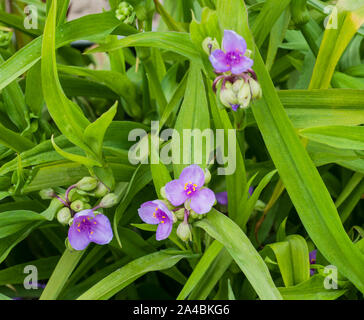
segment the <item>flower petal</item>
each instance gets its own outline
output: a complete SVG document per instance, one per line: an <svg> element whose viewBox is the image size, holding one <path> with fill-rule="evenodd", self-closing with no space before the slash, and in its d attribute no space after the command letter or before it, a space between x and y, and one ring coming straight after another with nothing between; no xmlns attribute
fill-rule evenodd
<svg viewBox="0 0 364 320"><path fill-rule="evenodd" d="M211 209L214 204L216 199L213 191L207 188L205 188L195 193L191 199L191 201L190 205L191 209L197 213L202 214L208 213Z"/></svg>
<svg viewBox="0 0 364 320"><path fill-rule="evenodd" d="M87 232L78 232L76 225L77 225L77 221L75 219L71 227L69 228L68 233L68 238L69 242L73 249L78 250L83 250L89 245L90 241L89 237Z"/></svg>
<svg viewBox="0 0 364 320"><path fill-rule="evenodd" d="M216 193L215 195L216 197L217 202L220 204L225 206L228 205L228 198L226 190L225 192Z"/></svg>
<svg viewBox="0 0 364 320"><path fill-rule="evenodd" d="M104 215L103 214L99 214L95 216L95 218L91 221L96 224L92 224L92 230L89 236L90 241L102 245L107 244L111 241L113 237L113 233L109 219Z"/></svg>
<svg viewBox="0 0 364 320"><path fill-rule="evenodd" d="M154 217L153 216L153 212L154 214L156 207L159 205L152 201L148 201L148 202L142 204L140 208L138 209L138 213L141 219L145 222L149 224L158 224L159 222L159 220Z"/></svg>
<svg viewBox="0 0 364 320"><path fill-rule="evenodd" d="M219 73L226 72L230 70L230 66L226 61L225 57L225 53L221 50L219 49L217 49L213 51L209 57L209 59L216 72Z"/></svg>
<svg viewBox="0 0 364 320"><path fill-rule="evenodd" d="M187 197L187 196L184 189L184 184L181 183L180 180L174 180L166 184L165 189L166 196L172 205L177 206L181 205L182 204L186 201Z"/></svg>
<svg viewBox="0 0 364 320"><path fill-rule="evenodd" d="M82 216L90 216L94 217L94 213L92 209L86 209L88 210L84 210L79 212L74 215L74 219L75 219Z"/></svg>
<svg viewBox="0 0 364 320"><path fill-rule="evenodd" d="M166 239L170 234L171 233L173 224L171 220L167 219L165 223L160 223L157 228L156 233L156 240L158 240L158 241Z"/></svg>
<svg viewBox="0 0 364 320"><path fill-rule="evenodd" d="M247 45L245 39L241 36L235 32L231 30L225 30L224 33L223 41L222 42L222 46L225 51L225 52L238 51L244 54L247 48Z"/></svg>
<svg viewBox="0 0 364 320"><path fill-rule="evenodd" d="M247 71L247 70L253 66L253 60L249 58L244 56L245 57L242 57L239 63L232 66L231 69L232 74L240 74Z"/></svg>
<svg viewBox="0 0 364 320"><path fill-rule="evenodd" d="M203 170L200 166L196 165L191 165L185 168L184 168L180 175L179 180L182 184L183 186L187 183L189 183L196 184L198 188L202 187L204 185L205 179L205 175Z"/></svg>

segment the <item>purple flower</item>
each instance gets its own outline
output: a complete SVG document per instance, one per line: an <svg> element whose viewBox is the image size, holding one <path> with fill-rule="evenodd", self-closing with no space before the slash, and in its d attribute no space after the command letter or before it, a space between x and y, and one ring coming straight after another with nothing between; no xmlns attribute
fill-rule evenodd
<svg viewBox="0 0 364 320"><path fill-rule="evenodd" d="M90 209L88 210L84 210L76 214L74 218L73 222L68 232L68 239L71 246L76 250L83 250L92 242L102 245L107 244L112 240L113 234L111 226L109 220L105 215L101 214L94 215L96 214Z"/></svg>
<svg viewBox="0 0 364 320"><path fill-rule="evenodd" d="M220 192L215 194L217 202L221 205L226 206L228 205L228 198L227 193L225 190L224 192Z"/></svg>
<svg viewBox="0 0 364 320"><path fill-rule="evenodd" d="M177 206L182 205L186 200L190 200L190 208L194 211L199 214L204 214L210 211L216 200L215 195L213 191L207 188L202 188L205 182L205 175L203 170L197 165L191 165L183 170L179 178L170 182L166 184L165 188L166 196L172 205Z"/></svg>
<svg viewBox="0 0 364 320"><path fill-rule="evenodd" d="M215 194L217 202L221 205L226 206L228 205L228 196L226 191L218 193ZM250 197L255 189L252 187L250 187L248 192L249 192Z"/></svg>
<svg viewBox="0 0 364 320"><path fill-rule="evenodd" d="M317 250L314 250L310 252L309 255L310 264L316 264ZM315 269L310 269L310 274L311 276L315 274Z"/></svg>
<svg viewBox="0 0 364 320"><path fill-rule="evenodd" d="M145 222L149 224L158 224L156 235L156 240L163 240L167 238L170 234L172 230L173 222L173 215L164 203L160 200L156 200L152 201L144 202L138 210L138 213L141 219Z"/></svg>
<svg viewBox="0 0 364 320"><path fill-rule="evenodd" d="M231 73L237 75L247 71L253 64L253 60L245 56L244 55L246 51L247 47L246 41L238 34L231 30L225 30L222 45L224 50L217 49L213 51L209 58L215 70L215 72L220 73L231 71Z"/></svg>

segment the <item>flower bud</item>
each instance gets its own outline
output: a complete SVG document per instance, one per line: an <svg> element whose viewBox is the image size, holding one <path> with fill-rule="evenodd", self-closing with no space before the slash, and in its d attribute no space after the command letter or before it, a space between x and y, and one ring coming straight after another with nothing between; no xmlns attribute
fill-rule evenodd
<svg viewBox="0 0 364 320"><path fill-rule="evenodd" d="M103 197L99 205L102 208L110 208L117 204L118 202L118 198L114 193L110 193Z"/></svg>
<svg viewBox="0 0 364 320"><path fill-rule="evenodd" d="M185 213L185 209L183 208L178 210L173 214L177 217L178 220L183 220L184 218Z"/></svg>
<svg viewBox="0 0 364 320"><path fill-rule="evenodd" d="M192 199L187 199L184 204L185 210L186 208L189 212L191 209L190 204L191 200Z"/></svg>
<svg viewBox="0 0 364 320"><path fill-rule="evenodd" d="M75 200L77 201L72 202L70 207L73 211L78 212L82 211L83 210L84 210L85 205L83 201L79 200Z"/></svg>
<svg viewBox="0 0 364 320"><path fill-rule="evenodd" d="M115 12L115 14L116 18L124 23L129 24L133 24L136 14L134 9L132 5L126 2L121 2Z"/></svg>
<svg viewBox="0 0 364 320"><path fill-rule="evenodd" d="M160 193L163 198L163 199L167 199L166 193L165 190L165 186L160 189Z"/></svg>
<svg viewBox="0 0 364 320"><path fill-rule="evenodd" d="M67 225L69 222L71 218L71 212L69 208L65 207L58 211L57 215L57 219L59 223L63 225Z"/></svg>
<svg viewBox="0 0 364 320"><path fill-rule="evenodd" d="M212 39L211 37L208 37L203 40L202 45L203 50L209 55L215 50L220 48L218 41L217 42L216 38Z"/></svg>
<svg viewBox="0 0 364 320"><path fill-rule="evenodd" d="M79 181L76 185L77 188L83 191L91 191L95 189L97 187L98 181L96 178L92 177L85 177Z"/></svg>
<svg viewBox="0 0 364 320"><path fill-rule="evenodd" d="M101 198L105 196L109 191L108 189L103 183L99 182L95 191L94 192L94 196L97 198Z"/></svg>
<svg viewBox="0 0 364 320"><path fill-rule="evenodd" d="M211 175L210 171L206 168L205 167L204 173L205 179L204 184L207 185L211 180Z"/></svg>
<svg viewBox="0 0 364 320"><path fill-rule="evenodd" d="M260 84L255 80L251 78L250 77L249 82L250 88L253 100L254 99L261 99L262 97L262 90Z"/></svg>
<svg viewBox="0 0 364 320"><path fill-rule="evenodd" d="M238 99L240 106L240 108L246 108L249 106L251 98L251 95L249 83L244 82L238 93Z"/></svg>
<svg viewBox="0 0 364 320"><path fill-rule="evenodd" d="M248 49L247 49L244 54L244 56L249 57L247 58L251 58L252 54L252 50Z"/></svg>
<svg viewBox="0 0 364 320"><path fill-rule="evenodd" d="M172 213L173 217L173 223L175 223L179 220L178 219L175 213Z"/></svg>
<svg viewBox="0 0 364 320"><path fill-rule="evenodd" d="M236 95L233 89L233 87L231 83L227 81L225 84L225 88L222 87L220 93L220 100L223 105L227 107L231 107L233 105L238 104L238 100Z"/></svg>
<svg viewBox="0 0 364 320"><path fill-rule="evenodd" d="M48 188L46 189L42 189L39 193L40 197L44 200L48 200L52 199L56 195L55 192L52 188Z"/></svg>
<svg viewBox="0 0 364 320"><path fill-rule="evenodd" d="M200 214L199 214L192 210L190 210L189 217L191 217L193 219L199 219Z"/></svg>
<svg viewBox="0 0 364 320"><path fill-rule="evenodd" d="M254 209L258 211L262 211L261 212L265 210L266 205L263 201L259 200L258 199L255 205L255 208Z"/></svg>
<svg viewBox="0 0 364 320"><path fill-rule="evenodd" d="M190 225L184 221L179 224L179 225L176 232L178 237L183 241L192 241L192 237Z"/></svg>
<svg viewBox="0 0 364 320"><path fill-rule="evenodd" d="M3 47L8 46L12 38L13 33L9 29L5 28L8 30L0 30L0 47Z"/></svg>

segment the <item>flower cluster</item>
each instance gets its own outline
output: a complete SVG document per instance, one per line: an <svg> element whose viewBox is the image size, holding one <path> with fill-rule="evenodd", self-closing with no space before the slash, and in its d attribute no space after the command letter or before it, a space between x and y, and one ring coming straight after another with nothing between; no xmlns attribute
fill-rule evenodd
<svg viewBox="0 0 364 320"><path fill-rule="evenodd" d="M107 244L113 239L113 233L109 219L103 214L97 211L99 209L112 207L117 203L118 197L114 194L109 192L108 188L94 177L85 177L75 184L70 186L63 195L57 195L53 189L45 189L40 192L40 196L44 199L50 199L55 198L59 200L63 207L57 213L57 221L63 225L69 225L68 236L68 241L71 247L75 250L83 250L92 242L102 245ZM94 198L101 199L97 205L93 207L90 204L90 197Z"/></svg>
<svg viewBox="0 0 364 320"><path fill-rule="evenodd" d="M156 240L162 240L167 238L170 234L172 230L173 224L179 220L183 220L179 225L177 229L177 234L183 241L191 240L190 226L188 223L189 218L197 218L209 212L216 201L214 192L205 186L210 180L210 174L206 171L202 170L198 165L191 165L182 171L178 179L169 182L162 189L162 193L166 200L159 200L149 201L141 205L138 211L140 218L145 222L149 224L158 224L156 235Z"/></svg>
<svg viewBox="0 0 364 320"><path fill-rule="evenodd" d="M222 74L217 77L214 82L213 87L215 91L217 86L221 81L220 100L223 105L230 108L234 111L240 108L245 109L250 105L251 100L262 98L262 91L255 73L252 68L254 62L250 57L251 50L247 50L247 44L243 37L231 30L225 30L222 45L223 50L219 49L216 41L210 38L206 38L203 43L203 47L208 50L209 55L209 59L217 74Z"/></svg>
<svg viewBox="0 0 364 320"><path fill-rule="evenodd" d="M121 2L118 7L115 11L115 14L116 18L126 24L133 24L135 19L136 15L135 11L132 5L131 5L127 2Z"/></svg>

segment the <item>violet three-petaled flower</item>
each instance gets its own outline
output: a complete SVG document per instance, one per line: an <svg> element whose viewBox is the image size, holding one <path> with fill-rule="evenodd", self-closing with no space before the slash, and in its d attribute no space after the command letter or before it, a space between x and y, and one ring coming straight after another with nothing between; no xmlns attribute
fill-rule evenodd
<svg viewBox="0 0 364 320"><path fill-rule="evenodd" d="M188 199L190 202L190 208L195 212L199 214L204 214L210 211L216 200L214 192L208 188L203 188L205 181L205 175L203 170L197 165L191 165L185 168L184 168L180 175L179 179L174 180L166 184L165 189L166 196L172 205L177 206L184 204Z"/></svg>
<svg viewBox="0 0 364 320"><path fill-rule="evenodd" d="M309 255L310 264L316 264L317 250L314 250L310 252ZM310 274L311 276L315 274L315 269L310 269Z"/></svg>
<svg viewBox="0 0 364 320"><path fill-rule="evenodd" d="M214 50L211 54L209 58L212 65L217 73L221 73L231 71L231 73L237 75L247 71L251 68L253 64L253 60L249 58L244 55L246 51L247 47L246 41L238 34L231 30L225 30L223 39L222 44L224 51L219 49Z"/></svg>
<svg viewBox="0 0 364 320"><path fill-rule="evenodd" d="M74 217L73 222L69 229L68 234L68 238L69 242L73 249L78 250L84 250L89 244L91 242L102 245L107 244L111 241L113 237L113 233L109 219L105 215L101 214L96 215L92 209L88 209L77 213Z"/></svg>
<svg viewBox="0 0 364 320"><path fill-rule="evenodd" d="M158 224L156 235L156 240L160 241L166 239L170 234L172 230L173 224L173 214L161 200L156 200L152 201L144 202L138 210L138 213L141 219L145 222L149 224Z"/></svg>

